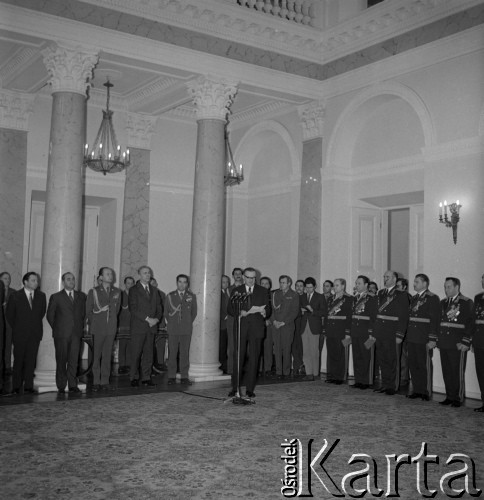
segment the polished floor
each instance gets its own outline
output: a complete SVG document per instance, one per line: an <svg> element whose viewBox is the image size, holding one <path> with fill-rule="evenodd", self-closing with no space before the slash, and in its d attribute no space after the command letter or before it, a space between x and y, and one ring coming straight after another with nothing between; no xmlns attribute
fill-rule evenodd
<svg viewBox="0 0 484 500"><path fill-rule="evenodd" d="M203 382L190 385L181 384L179 377L174 385L169 385L166 371L153 371L152 379L156 386L152 387L141 386L132 388L129 378L129 374L118 374L118 364L113 364L111 377L110 390L92 391L91 375L81 376L79 382L87 387L80 393L70 393L60 394L56 392L48 392L40 394L31 394L9 395L12 389L11 376L6 377L3 389L3 394L0 398L0 406L6 406L29 403L40 403L60 401L105 398L110 398L122 396L134 396L144 394L150 394L166 392L173 393L187 393L214 388L226 388L227 395L231 387L230 381L210 382ZM278 378L272 371L270 375L260 374L256 385L261 386L280 384L311 384L312 382L303 380L303 376L297 375L291 375L282 379ZM475 408L481 406L481 402L473 399L466 399L462 407ZM411 386L403 385L396 395L401 397L411 392ZM438 402L444 399L444 394L433 393L432 401ZM352 387L354 382L350 376L347 386ZM320 377L323 381L325 377L323 373ZM379 387L378 381L374 387ZM362 392L372 392L371 389Z"/></svg>

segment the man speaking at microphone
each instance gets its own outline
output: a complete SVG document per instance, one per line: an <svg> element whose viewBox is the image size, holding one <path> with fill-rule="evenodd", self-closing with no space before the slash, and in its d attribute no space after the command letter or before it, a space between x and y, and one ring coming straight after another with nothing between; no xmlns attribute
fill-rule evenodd
<svg viewBox="0 0 484 500"><path fill-rule="evenodd" d="M241 306L240 337L240 352L237 348L237 338L234 339L235 346L234 353L234 367L232 375L232 390L228 396L232 397L236 395L242 375L242 371L247 350L249 355L249 359L245 382L247 397L255 397L254 390L256 383L257 371L262 341L264 337L265 325L265 320L269 318L271 313L270 291L255 283L256 275L256 269L249 267L243 271L244 284L233 289L227 309L228 314L235 317L237 309L235 302L245 295L246 297ZM230 334L235 335L235 320L234 323L234 331Z"/></svg>

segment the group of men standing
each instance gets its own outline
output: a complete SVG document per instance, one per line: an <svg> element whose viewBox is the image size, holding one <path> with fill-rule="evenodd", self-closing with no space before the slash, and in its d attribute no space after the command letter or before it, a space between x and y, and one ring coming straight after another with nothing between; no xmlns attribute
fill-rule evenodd
<svg viewBox="0 0 484 500"><path fill-rule="evenodd" d="M346 293L346 280L340 278L324 282L323 294L316 292L316 281L312 277L296 281L294 290L290 276L282 275L279 279L279 289L273 291L269 277L261 277L259 286L255 283L256 273L254 268L236 269L232 272L236 283L231 286L227 275L222 280L221 330L221 339L226 336L230 340L221 342L220 356L222 368L227 360L227 369L232 375L232 389L228 397L236 395L240 385L245 357L248 350L248 360L246 366L246 395L253 398L256 379L262 362L266 375L270 375L274 355L276 376L280 379L301 372L301 362L304 366L304 380L311 381L319 376L322 348L326 340L327 356L327 369L325 382L341 386L347 379L350 344L352 348L355 384L351 388L364 390L373 387L375 392L393 395L399 390L402 356L407 360L413 389L407 398L429 401L432 394L432 356L434 348L439 347L446 397L440 404L459 408L464 400L465 390L464 380L467 352L472 345L475 354L477 375L484 403L484 292L476 295L474 302L460 293L460 280L453 277L445 278L444 289L446 298L442 300L429 290L430 278L422 273L416 274L413 285L415 294L411 295L397 285L398 273L386 270L383 277L384 287L376 292L369 289L372 283L367 276L357 276L352 294ZM238 357L233 325L229 318L240 318L240 348ZM381 385L374 387L375 369L380 371ZM243 302L239 312L235 307L241 297ZM229 360L232 356L232 367L239 367L231 370ZM484 405L475 411L484 412ZM481 283L484 289L484 274ZM227 347L229 356L226 360Z"/></svg>
<svg viewBox="0 0 484 500"><path fill-rule="evenodd" d="M196 297L189 289L189 279L187 275L177 275L177 289L167 295L163 303L161 294L150 282L153 278L152 269L142 265L138 270L139 280L127 277L124 283L129 282L124 292L114 286L115 274L111 268L103 267L99 270L98 285L89 290L88 294L75 290L76 282L74 274L68 271L62 275L62 290L51 295L47 306L46 296L39 288L39 276L32 271L23 276L23 287L5 299L4 283L0 280L0 300L4 307L0 308L0 349L3 353L6 326L12 330L13 356L12 391L6 394L34 393L34 375L38 350L43 333L43 319L45 315L52 329L56 359L56 384L59 393L80 393L77 378L81 340L87 329L93 337L92 391L115 389L110 383L113 346L120 324L120 311L124 316L124 324L129 323L127 350L130 366L129 373L131 386L154 386L151 376L154 354L154 336L163 317L169 337L168 383L173 384L176 380L178 354L182 383L190 384L188 377L188 356L193 322L197 313ZM127 306L123 304L123 296L127 296ZM3 366L1 381L3 387Z"/></svg>

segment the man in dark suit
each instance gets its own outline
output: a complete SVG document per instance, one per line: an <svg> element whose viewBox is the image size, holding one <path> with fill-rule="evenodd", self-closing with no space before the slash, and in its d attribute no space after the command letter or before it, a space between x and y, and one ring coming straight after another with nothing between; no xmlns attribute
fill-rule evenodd
<svg viewBox="0 0 484 500"><path fill-rule="evenodd" d="M139 280L130 290L128 299L130 315L131 335L131 361L130 374L131 386L138 387L140 376L140 362L141 364L141 377L142 385L148 387L157 385L151 379L151 375L153 359L154 336L157 330L160 321L162 317L162 308L160 296L157 289L150 284L150 280L153 274L151 268L147 266L141 266L138 270Z"/></svg>
<svg viewBox="0 0 484 500"><path fill-rule="evenodd" d="M219 356L220 368L224 374L227 373L227 346L228 348L227 319L228 315L227 310L230 294L228 290L230 283L230 278L223 274L221 282L221 295L220 318L220 326L219 349Z"/></svg>
<svg viewBox="0 0 484 500"><path fill-rule="evenodd" d="M4 346L4 372L6 376L11 375L12 373L12 331L11 327L8 323L5 317ZM3 302L2 302L4 315L6 318L6 308L8 301L12 295L16 290L10 286L11 282L11 276L9 272L5 271L0 274L0 279L3 283L5 292ZM0 377L1 380L1 374Z"/></svg>
<svg viewBox="0 0 484 500"><path fill-rule="evenodd" d="M475 412L484 413L484 292L481 292L476 295L474 300L475 308L475 323L472 341L472 345L474 350L476 372L481 392L481 396L482 406L474 409ZM484 273L481 277L481 283L483 289L484 287Z"/></svg>
<svg viewBox="0 0 484 500"><path fill-rule="evenodd" d="M51 295L47 310L47 319L52 329L56 355L56 383L59 393L65 393L66 383L70 393L81 393L78 387L77 372L81 340L83 333L86 308L86 296L83 292L75 291L75 277L71 272L67 272L62 275L63 290Z"/></svg>
<svg viewBox="0 0 484 500"><path fill-rule="evenodd" d="M12 329L14 352L14 359L12 385L14 394L19 394L23 384L25 393L35 393L33 383L34 373L39 345L43 334L42 320L46 312L46 297L44 293L38 290L39 282L38 275L34 272L28 272L23 277L23 288L14 293L7 304L7 319Z"/></svg>
<svg viewBox="0 0 484 500"><path fill-rule="evenodd" d="M315 291L316 285L316 281L312 276L305 279L305 287L306 293L300 297L300 302L302 317L301 326L303 349L303 358L306 372L306 376L302 380L309 381L314 381L315 377L319 376L320 364L320 336L323 332L323 318L327 316L327 304L323 295Z"/></svg>
<svg viewBox="0 0 484 500"><path fill-rule="evenodd" d="M270 291L255 283L256 275L256 270L248 266L243 273L245 284L232 289L231 297L227 309L228 314L234 317L234 324L237 320L236 313L235 297L247 294L247 299L242 305L240 323L240 352L237 353L237 344L234 350L233 362L234 366L232 377L232 390L228 397L234 397L239 389L248 342L249 361L246 376L246 396L255 397L254 390L256 382L258 364L262 341L264 337L265 325L265 319L270 317L271 311Z"/></svg>

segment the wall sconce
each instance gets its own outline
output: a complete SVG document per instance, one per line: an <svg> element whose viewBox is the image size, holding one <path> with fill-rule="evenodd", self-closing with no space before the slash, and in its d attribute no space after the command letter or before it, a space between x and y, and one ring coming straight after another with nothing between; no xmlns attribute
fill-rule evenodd
<svg viewBox="0 0 484 500"><path fill-rule="evenodd" d="M444 203L440 202L439 207L439 222L444 224L448 227L452 227L454 245L457 243L457 226L460 219L459 212L462 205L459 204L459 200L455 201L457 202L448 205L446 200ZM450 218L448 213L448 209L450 212Z"/></svg>

